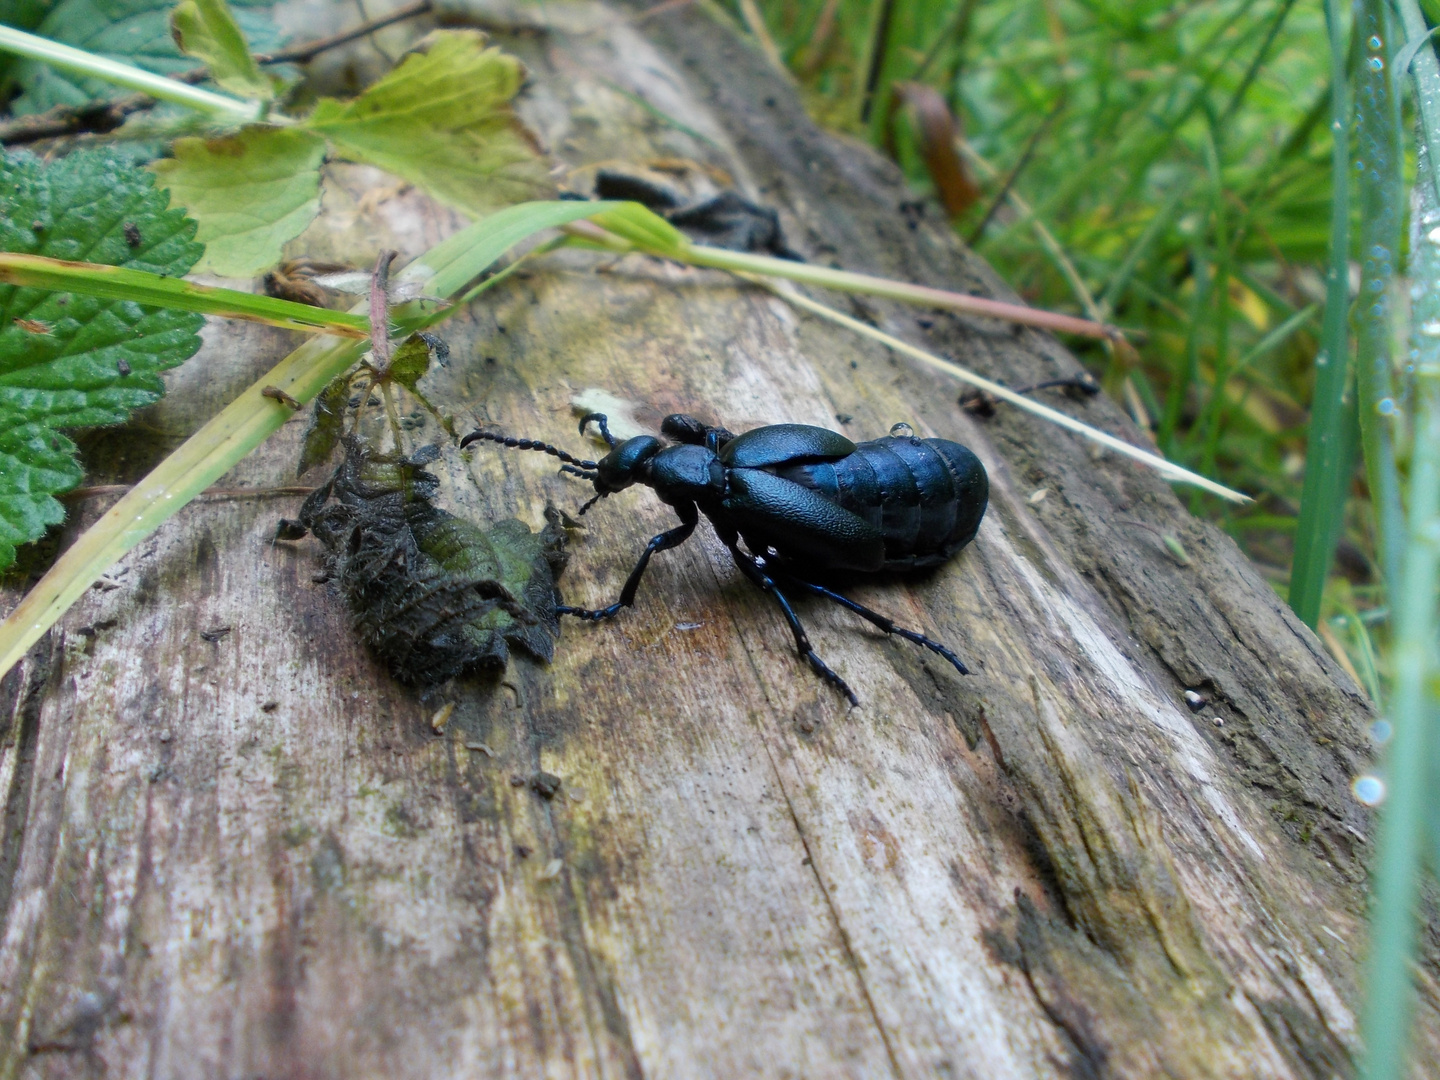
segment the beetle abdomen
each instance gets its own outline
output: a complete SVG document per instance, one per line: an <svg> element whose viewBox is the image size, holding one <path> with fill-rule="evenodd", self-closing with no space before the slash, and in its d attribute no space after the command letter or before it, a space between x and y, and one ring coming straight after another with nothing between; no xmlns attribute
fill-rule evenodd
<svg viewBox="0 0 1440 1080"><path fill-rule="evenodd" d="M779 467L774 474L811 489L857 515L882 533L885 543L884 568L900 570L940 565L973 539L988 503L988 478L981 462L968 448L948 440L887 437L858 444L854 453L837 461Z"/></svg>

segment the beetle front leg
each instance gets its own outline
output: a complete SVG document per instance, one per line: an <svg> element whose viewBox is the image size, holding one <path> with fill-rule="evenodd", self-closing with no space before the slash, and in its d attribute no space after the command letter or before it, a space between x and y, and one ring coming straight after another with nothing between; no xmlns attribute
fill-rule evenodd
<svg viewBox="0 0 1440 1080"><path fill-rule="evenodd" d="M822 660L814 650L804 628L785 595L757 560L740 551L733 541L727 539L727 545L734 561L743 574L760 588L774 597L793 633L797 649L819 676L844 694L852 706L859 706L858 698L845 681Z"/></svg>
<svg viewBox="0 0 1440 1080"><path fill-rule="evenodd" d="M589 621L598 621L614 617L622 609L633 605L638 586L651 557L654 553L678 546L689 538L698 524L699 516L694 503L675 507L682 524L676 528L660 534L650 540L623 587L619 600L605 608L597 609L587 609L558 604L556 610L558 614L566 614Z"/></svg>
<svg viewBox="0 0 1440 1080"><path fill-rule="evenodd" d="M786 582L794 584L811 593L831 600L860 616L887 633L895 635L931 650L946 659L963 675L969 675L969 671L954 652L923 634L900 627L888 618L840 594L826 588L789 575L784 575Z"/></svg>

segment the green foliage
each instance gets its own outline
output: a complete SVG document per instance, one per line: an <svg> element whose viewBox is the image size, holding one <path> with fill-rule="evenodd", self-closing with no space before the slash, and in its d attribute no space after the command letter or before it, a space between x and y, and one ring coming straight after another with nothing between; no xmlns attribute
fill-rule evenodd
<svg viewBox="0 0 1440 1080"><path fill-rule="evenodd" d="M857 0L763 2L768 26L821 119L869 136L894 154L917 187L930 184L904 111L891 108L893 80L923 80L939 90L955 114L969 149L995 167L993 178L977 167L982 199L955 226L968 237L988 213L1008 177L1034 213L1028 216L1002 204L974 245L1033 306L1083 315L1092 304L1106 318L1133 331L1141 362L1131 370L1093 344L1077 348L1173 460L1258 497L1254 507L1240 511L1200 497L1191 505L1218 518L1283 585L1294 530L1246 525L1295 519L1298 508L1319 327L1295 315L1324 300L1331 188L1329 50L1321 6L1286 0L1232 0L1178 5L1166 0L917 0L877 6ZM1350 549L1373 550L1358 516L1344 536ZM1059 241L1060 257L1038 236L1037 222ZM1061 259L1068 259L1084 289L1078 291Z"/></svg>
<svg viewBox="0 0 1440 1080"><path fill-rule="evenodd" d="M46 527L63 519L63 510L53 496L74 486L81 478L72 443L60 430L124 422L131 410L155 402L164 392L159 372L180 364L198 349L201 315L143 307L127 300L0 285L0 461L0 568L14 560L14 545L37 538ZM181 212L165 209L166 193L155 189L152 177L108 151L79 151L45 168L27 154L0 158L0 250L100 263L177 276L188 272L203 250L194 240L195 224Z"/></svg>
<svg viewBox="0 0 1440 1080"><path fill-rule="evenodd" d="M268 101L274 97L274 84L260 70L233 15L223 0L182 0L171 13L172 36L182 52L199 60L207 66L214 81L223 89L242 97Z"/></svg>
<svg viewBox="0 0 1440 1080"><path fill-rule="evenodd" d="M193 68L196 63L182 53L171 36L170 15L174 0L0 0L0 22L161 74L172 74ZM21 92L9 107L17 115L40 112L58 104L77 105L113 94L113 88L100 80L80 77L47 65L0 54L0 86L13 80ZM280 34L269 18L266 0L236 0L236 22L253 49L264 52L275 48Z"/></svg>
<svg viewBox="0 0 1440 1080"><path fill-rule="evenodd" d="M509 105L522 82L524 70L519 61L486 44L486 37L477 31L441 31L428 37L391 72L351 102L322 98L306 122L309 129L326 135L340 156L378 166L412 182L441 201L472 214L483 214L503 205L544 196L552 189L540 151Z"/></svg>
<svg viewBox="0 0 1440 1080"><path fill-rule="evenodd" d="M253 276L278 262L284 244L302 232L318 211L319 170L328 148L338 156L378 166L403 177L441 201L476 215L550 191L545 160L509 105L524 75L520 63L495 48L486 48L484 35L474 31L440 32L431 35L393 71L350 103L322 98L310 116L294 127L253 125L224 138L176 140L171 157L151 166L171 189L173 201L197 219L208 252L199 269L229 276Z"/></svg>
<svg viewBox="0 0 1440 1080"><path fill-rule="evenodd" d="M197 270L226 276L245 277L258 274L279 262L283 245L300 234L319 212L319 170L325 156L324 138L298 130L255 125L228 136L209 139L185 138L174 142L171 156L150 166L171 191L171 200L200 222L198 237L207 247Z"/></svg>

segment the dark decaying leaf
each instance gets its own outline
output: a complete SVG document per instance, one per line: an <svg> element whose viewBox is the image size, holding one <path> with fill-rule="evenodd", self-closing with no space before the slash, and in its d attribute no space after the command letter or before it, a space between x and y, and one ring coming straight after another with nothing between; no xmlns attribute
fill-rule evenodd
<svg viewBox="0 0 1440 1080"><path fill-rule="evenodd" d="M548 525L537 535L518 519L500 521L487 531L432 505L439 481L422 467L439 454L435 447L423 449L410 458L370 453L357 438L345 438L346 458L330 481L307 498L299 519L328 549L328 571L350 604L357 632L401 681L430 687L477 668L504 668L512 646L548 662L559 630L555 604L555 580L565 564L564 533L558 513L547 511Z"/></svg>
<svg viewBox="0 0 1440 1080"><path fill-rule="evenodd" d="M431 335L413 334L398 346L392 358L388 373L393 380L414 393L420 379L428 372L431 360Z"/></svg>
<svg viewBox="0 0 1440 1080"><path fill-rule="evenodd" d="M297 476L303 476L307 471L329 459L341 437L344 415L350 393L351 374L345 373L333 380L316 398L310 421L305 433Z"/></svg>

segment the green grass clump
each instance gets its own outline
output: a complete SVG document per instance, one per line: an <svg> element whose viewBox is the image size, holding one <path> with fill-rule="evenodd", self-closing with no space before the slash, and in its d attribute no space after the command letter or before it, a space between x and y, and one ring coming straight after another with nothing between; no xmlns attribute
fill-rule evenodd
<svg viewBox="0 0 1440 1080"><path fill-rule="evenodd" d="M977 248L1032 305L1101 316L1133 331L1140 361L1132 366L1094 343L1074 343L1081 356L1174 460L1256 496L1255 505L1238 509L1197 494L1191 506L1230 530L1282 591L1288 586L1307 447L1306 438L1325 308L1332 193L1332 66L1324 10L1289 0L1229 0L1206 4L1115 0L925 0L861 3L851 0L789 0L762 4L768 29L822 122L864 135L892 151L917 187L930 183L906 109L895 107L895 81L924 81L942 93L973 152L994 168L973 167L983 195L955 224ZM1364 610L1378 603L1368 514L1361 510L1342 520L1340 571L1351 581L1346 600ZM1006 179L1032 213L992 204ZM1041 237L1037 224L1053 234L1062 256Z"/></svg>

